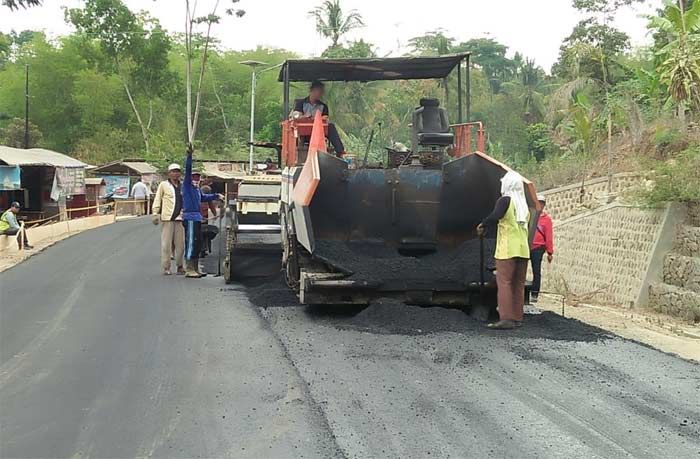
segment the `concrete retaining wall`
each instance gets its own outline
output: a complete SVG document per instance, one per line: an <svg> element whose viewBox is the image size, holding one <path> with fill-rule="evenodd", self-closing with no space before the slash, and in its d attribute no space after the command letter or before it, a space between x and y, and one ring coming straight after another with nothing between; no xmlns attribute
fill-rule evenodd
<svg viewBox="0 0 700 459"><path fill-rule="evenodd" d="M635 306L646 300L642 292L648 290L649 277L661 276L662 260L658 274L650 271L651 265L657 258L655 254L660 236L668 217L668 209L642 209L615 203L601 207L595 210L555 223L555 261L550 265L545 262L543 269L543 291L566 293L566 285L571 295L584 296L599 291L588 300L596 302Z"/></svg>
<svg viewBox="0 0 700 459"><path fill-rule="evenodd" d="M554 220L564 220L581 213L587 212L603 205L626 190L638 185L642 182L643 178L639 173L620 173L613 176L610 196L608 192L608 181L607 177L595 179L585 182L584 195L581 197L581 184L579 183L542 192L547 198L547 210Z"/></svg>

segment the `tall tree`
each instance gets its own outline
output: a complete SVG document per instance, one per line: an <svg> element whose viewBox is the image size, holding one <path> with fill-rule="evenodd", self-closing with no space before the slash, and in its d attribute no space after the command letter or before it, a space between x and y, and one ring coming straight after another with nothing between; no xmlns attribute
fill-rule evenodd
<svg viewBox="0 0 700 459"><path fill-rule="evenodd" d="M2 0L2 5L7 7L13 10L17 9L20 7L26 8L28 7L41 5L42 0Z"/></svg>
<svg viewBox="0 0 700 459"><path fill-rule="evenodd" d="M211 32L213 25L220 23L221 17L217 14L220 0L216 0L210 13L204 16L197 16L197 1L185 0L186 14L185 46L186 52L186 99L187 145L188 151L193 152L196 136L201 105L202 91L208 55L212 39ZM195 53L197 45L197 41L200 41L199 73L194 94L195 98L193 107L193 62L196 58ZM229 6L225 11L227 15L243 17L246 11ZM206 31L203 37L199 40L196 30L196 25L204 24ZM230 5L235 5L240 0L229 0Z"/></svg>
<svg viewBox="0 0 700 459"><path fill-rule="evenodd" d="M309 16L315 20L316 25L316 29L320 36L331 39L332 42L331 47L337 47L342 36L355 29L364 26L364 21L360 13L356 10L351 10L345 15L340 4L340 0L326 0L321 5L316 7L309 12Z"/></svg>
<svg viewBox="0 0 700 459"><path fill-rule="evenodd" d="M119 77L141 131L146 154L150 154L150 131L153 113L152 108L152 97L164 88L162 84L167 78L167 55L171 46L170 39L157 21L146 16L137 16L120 0L86 0L85 7L66 10L66 20L75 26L77 30L85 36L86 40L96 40L107 61L101 64L106 73L114 73ZM139 88L148 100L148 119L143 116L143 109L138 106L134 87Z"/></svg>
<svg viewBox="0 0 700 459"><path fill-rule="evenodd" d="M517 78L512 81L503 83L503 90L519 99L522 105L524 119L529 124L537 122L543 119L545 112L545 72L537 65L533 59L525 58L521 65L517 66L516 73Z"/></svg>
<svg viewBox="0 0 700 459"><path fill-rule="evenodd" d="M455 47L455 51L467 51L471 53L471 62L475 65L481 68L488 79L493 94L499 93L502 83L511 79L515 74L516 69L513 61L506 57L506 53L508 48L504 45L490 38L478 38L461 43Z"/></svg>
<svg viewBox="0 0 700 459"><path fill-rule="evenodd" d="M24 119L18 118L13 118L4 129L0 129L0 144L16 148L25 148L25 123ZM34 148L40 146L42 141L43 136L41 132L35 124L30 122L29 125L29 148Z"/></svg>
<svg viewBox="0 0 700 459"><path fill-rule="evenodd" d="M428 32L424 35L411 38L408 43L414 53L421 55L432 56L437 56L451 53L454 45L454 38L447 35L443 29L438 29L433 31Z"/></svg>

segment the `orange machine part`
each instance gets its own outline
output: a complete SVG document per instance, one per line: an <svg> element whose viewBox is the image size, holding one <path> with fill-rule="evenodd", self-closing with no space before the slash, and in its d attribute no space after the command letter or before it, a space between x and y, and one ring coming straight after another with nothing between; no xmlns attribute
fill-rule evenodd
<svg viewBox="0 0 700 459"><path fill-rule="evenodd" d="M320 169L318 159L318 152L326 149L324 124L321 114L318 110L315 117L306 161L303 167L300 175L294 187L293 195L293 199L296 205L303 206L308 206L311 202L320 181Z"/></svg>
<svg viewBox="0 0 700 459"><path fill-rule="evenodd" d="M486 141L485 130L482 122L473 122L469 123L464 123L453 125L455 136L455 146L451 153L455 157L461 157L473 153L476 151L485 153ZM476 150L472 149L472 129L476 126Z"/></svg>
<svg viewBox="0 0 700 459"><path fill-rule="evenodd" d="M293 166L297 165L298 159L298 151L297 142L299 137L306 137L311 136L315 122L307 119L302 119L298 120L286 120L281 123L282 133L282 164L286 166ZM328 123L323 119L323 133L327 136Z"/></svg>

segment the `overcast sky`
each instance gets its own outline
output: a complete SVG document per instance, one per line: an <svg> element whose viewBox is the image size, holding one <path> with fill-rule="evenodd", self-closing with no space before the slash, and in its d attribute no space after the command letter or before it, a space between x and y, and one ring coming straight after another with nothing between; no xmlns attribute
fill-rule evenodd
<svg viewBox="0 0 700 459"><path fill-rule="evenodd" d="M412 37L440 28L459 41L482 37L491 37L508 46L510 54L517 51L536 59L537 63L548 70L556 60L560 43L570 32L580 18L571 5L570 0L342 0L344 9L357 9L364 17L367 26L349 34L348 39L364 39L376 45L380 55L399 55L406 50L407 41ZM247 11L242 19L227 18L212 31L227 49L249 49L261 45L290 49L305 56L318 55L329 43L317 37L313 22L306 14L321 0L241 0L238 5ZM44 0L44 6L10 13L4 8L0 10L0 30L4 32L27 29L44 30L51 36L64 34L72 30L63 21L62 6L76 7L82 3L78 0ZM184 0L125 0L132 10L148 9L169 31L184 31ZM615 21L617 26L632 37L633 45L648 43L643 14L652 11L662 4L662 0L646 0L644 5L619 12ZM207 3L213 4L212 0L199 0L202 15Z"/></svg>

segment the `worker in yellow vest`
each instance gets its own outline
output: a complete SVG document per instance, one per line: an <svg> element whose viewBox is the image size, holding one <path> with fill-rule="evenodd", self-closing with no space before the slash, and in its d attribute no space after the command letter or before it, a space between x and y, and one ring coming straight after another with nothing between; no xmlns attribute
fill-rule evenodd
<svg viewBox="0 0 700 459"><path fill-rule="evenodd" d="M5 211L0 217L0 235L13 236L17 236L18 245L20 249L32 249L33 247L29 243L27 239L26 232L21 232L21 227L17 221L16 215L20 210L20 204L17 202L13 202L8 210ZM24 240L21 239L23 233L24 237Z"/></svg>
<svg viewBox="0 0 700 459"><path fill-rule="evenodd" d="M523 178L514 171L509 171L501 180L501 196L496 203L493 212L483 220L477 228L477 232L482 236L486 233L487 229L497 226L496 249L495 255L499 322L489 324L489 328L498 329L512 329L522 324L525 293L525 283L530 253L528 239L528 226L530 214L525 195L524 189Z"/></svg>

